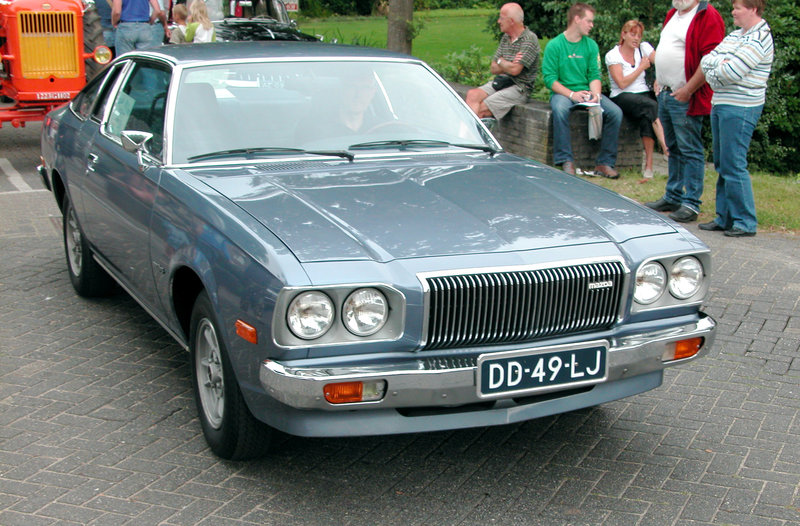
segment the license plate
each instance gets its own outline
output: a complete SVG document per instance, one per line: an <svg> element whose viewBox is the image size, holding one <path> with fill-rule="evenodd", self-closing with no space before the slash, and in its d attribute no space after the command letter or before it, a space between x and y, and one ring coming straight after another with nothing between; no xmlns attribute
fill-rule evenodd
<svg viewBox="0 0 800 526"><path fill-rule="evenodd" d="M539 391L550 391L598 383L607 378L607 342L599 341L574 345L487 354L478 357L478 395L485 398L500 395L533 393Z"/></svg>

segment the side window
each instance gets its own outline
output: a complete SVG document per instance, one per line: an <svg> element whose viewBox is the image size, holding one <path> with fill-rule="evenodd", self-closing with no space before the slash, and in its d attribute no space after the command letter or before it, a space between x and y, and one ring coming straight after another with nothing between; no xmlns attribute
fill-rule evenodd
<svg viewBox="0 0 800 526"><path fill-rule="evenodd" d="M123 69L123 65L118 65L106 75L106 81L102 83L102 87L97 98L98 101L92 112L91 117L99 122L102 119L105 109L109 102L109 95L114 84Z"/></svg>
<svg viewBox="0 0 800 526"><path fill-rule="evenodd" d="M153 137L148 144L149 153L156 157L160 157L163 149L163 140L167 92L169 87L170 71L165 67L149 63L137 63L123 84L111 108L106 130L109 134L119 137L124 130L144 131L152 133Z"/></svg>
<svg viewBox="0 0 800 526"><path fill-rule="evenodd" d="M101 87L102 87L105 76L97 77L88 85L76 95L71 104L71 109L79 116L83 119L88 118L93 104L97 97Z"/></svg>

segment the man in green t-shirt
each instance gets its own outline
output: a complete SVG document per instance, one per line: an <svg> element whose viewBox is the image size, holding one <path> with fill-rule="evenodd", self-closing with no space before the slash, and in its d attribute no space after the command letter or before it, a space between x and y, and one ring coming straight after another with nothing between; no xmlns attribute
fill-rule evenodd
<svg viewBox="0 0 800 526"><path fill-rule="evenodd" d="M594 171L599 176L616 179L620 176L614 167L616 161L618 134L622 119L622 111L607 97L602 94L599 48L596 42L588 36L594 24L595 8L584 3L575 3L568 12L568 26L564 32L551 40L545 48L542 69L544 83L552 92L550 101L553 121L554 165L561 165L563 170L571 174L575 173L574 159L572 152L569 119L570 112L580 105L599 105L603 111L603 125L600 149Z"/></svg>

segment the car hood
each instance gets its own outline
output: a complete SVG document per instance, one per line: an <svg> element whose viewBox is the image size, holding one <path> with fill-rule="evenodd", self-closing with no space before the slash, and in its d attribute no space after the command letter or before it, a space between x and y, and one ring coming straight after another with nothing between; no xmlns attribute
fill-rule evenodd
<svg viewBox="0 0 800 526"><path fill-rule="evenodd" d="M233 201L277 235L301 262L364 259L383 261L406 258L530 250L552 247L626 241L630 238L676 232L674 228L659 215L615 193L537 163L502 154L494 159L436 158L428 157L380 162L328 163L317 162L274 164L222 169L195 169L190 172Z"/></svg>

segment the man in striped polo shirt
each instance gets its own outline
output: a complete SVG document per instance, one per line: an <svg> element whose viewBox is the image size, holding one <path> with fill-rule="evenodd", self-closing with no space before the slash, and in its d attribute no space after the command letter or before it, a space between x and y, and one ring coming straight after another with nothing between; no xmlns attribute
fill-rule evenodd
<svg viewBox="0 0 800 526"><path fill-rule="evenodd" d="M716 187L716 219L699 225L700 229L713 231L718 230L730 237L755 236L757 224L755 204L750 177L747 168L747 155L752 135L765 103L765 94L774 56L774 48L770 27L762 17L765 0L734 0L732 12L734 23L739 28L731 33L710 53L701 60L701 67L710 86L714 89L711 114L713 141L714 165L719 175Z"/></svg>
<svg viewBox="0 0 800 526"><path fill-rule="evenodd" d="M510 78L510 85L493 87L493 81L488 82L482 86L468 90L465 101L480 119L492 117L499 119L506 115L514 105L527 102L538 72L540 49L537 36L524 25L524 14L520 5L512 2L503 5L500 10L498 24L503 34L489 69L493 75L505 75Z"/></svg>

